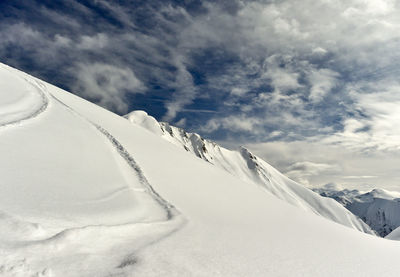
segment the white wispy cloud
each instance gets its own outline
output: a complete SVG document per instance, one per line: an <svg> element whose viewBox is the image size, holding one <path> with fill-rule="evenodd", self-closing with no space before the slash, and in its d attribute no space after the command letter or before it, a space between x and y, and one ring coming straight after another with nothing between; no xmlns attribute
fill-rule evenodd
<svg viewBox="0 0 400 277"><path fill-rule="evenodd" d="M389 151L400 152L400 113L399 109L400 105L400 83L393 80L385 80L385 82L380 82L371 85L367 88L368 93L364 93L365 84L360 87L352 87L351 95L355 101L355 109L358 113L358 115L346 118L343 122L343 130L335 133L330 136L323 139L326 143L333 143L342 145L347 148L370 152L371 151Z"/></svg>
<svg viewBox="0 0 400 277"><path fill-rule="evenodd" d="M192 75L188 71L182 60L182 57L176 57L177 61L175 64L177 68L173 86L172 86L175 90L174 94L170 100L166 102L167 113L164 115L163 120L167 121L171 121L176 117L177 113L183 110L187 104L191 104L197 93L197 90L194 85Z"/></svg>
<svg viewBox="0 0 400 277"><path fill-rule="evenodd" d="M324 175L328 174L337 173L341 169L336 165L329 164L323 163L319 163L307 161L303 161L299 162L289 165L287 169L286 167L285 173L288 177L305 185L310 186L309 178L317 176L322 174Z"/></svg>
<svg viewBox="0 0 400 277"><path fill-rule="evenodd" d="M223 129L228 130L235 132L244 132L242 131L248 132L250 131L256 133L264 131L260 127L257 132L257 126L262 127L262 119L255 117L246 117L243 115L229 115L231 116L216 118L208 121L205 125L201 127L200 131L209 133L219 129Z"/></svg>
<svg viewBox="0 0 400 277"><path fill-rule="evenodd" d="M308 76L309 81L311 85L309 98L311 102L318 102L322 100L325 95L330 93L330 92L335 86L338 81L339 75L337 72L327 69L320 69L318 70L312 70Z"/></svg>
<svg viewBox="0 0 400 277"><path fill-rule="evenodd" d="M107 108L116 110L122 113L127 112L128 104L124 97L126 93L143 93L145 88L142 83L129 68L121 68L107 64L95 63L93 64L79 64L78 67L73 69L77 71L77 81L74 90L78 91L86 97L94 101Z"/></svg>

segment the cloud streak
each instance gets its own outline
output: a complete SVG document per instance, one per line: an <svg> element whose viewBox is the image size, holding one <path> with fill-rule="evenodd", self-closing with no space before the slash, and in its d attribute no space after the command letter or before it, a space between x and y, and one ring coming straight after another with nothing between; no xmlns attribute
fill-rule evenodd
<svg viewBox="0 0 400 277"><path fill-rule="evenodd" d="M77 80L76 84L73 88L74 91L79 91L83 96L92 101L98 103L102 106L112 110L124 113L128 108L127 100L125 99L125 95L127 92L132 93L143 93L145 89L144 85L142 83L129 68L122 68L106 64L95 63L93 64L79 64L77 68L73 68L74 72L77 72Z"/></svg>

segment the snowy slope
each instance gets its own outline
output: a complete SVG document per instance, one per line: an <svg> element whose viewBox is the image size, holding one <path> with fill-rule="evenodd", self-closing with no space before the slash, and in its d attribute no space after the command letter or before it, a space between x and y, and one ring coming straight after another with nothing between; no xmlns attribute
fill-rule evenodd
<svg viewBox="0 0 400 277"><path fill-rule="evenodd" d="M368 233L373 233L367 225L335 201L322 197L305 187L289 179L263 160L242 147L237 151L233 151L226 149L211 141L205 139L195 133L189 133L182 129L175 127L163 122L159 122L154 118L143 111L134 111L125 116L129 121L144 128L192 154L228 172L244 181L262 186L265 189L279 198L304 210L312 212L349 227Z"/></svg>
<svg viewBox="0 0 400 277"><path fill-rule="evenodd" d="M323 196L332 198L342 204L353 213L362 219L374 230L381 236L384 237L391 233L395 229L400 226L400 192L393 192L381 189L377 189L367 192L363 192L356 190L335 190L327 187L314 190Z"/></svg>
<svg viewBox="0 0 400 277"><path fill-rule="evenodd" d="M11 74L22 83L7 91L11 86L0 86L0 98L6 98L18 90L22 100L29 91L36 90L45 97L46 101L37 100L17 114L10 116L0 129L0 169L2 177L0 183L0 276L398 276L400 243L365 234L302 210L279 199L259 186L252 186L229 173L177 149L174 145L116 115L53 86L0 64L0 79L4 85ZM26 104L18 104L18 100L7 99L2 102L0 110L8 109L8 103L21 107Z"/></svg>
<svg viewBox="0 0 400 277"><path fill-rule="evenodd" d="M28 246L45 248L51 252L53 248L57 248L59 241L90 232L92 228L101 230L107 226L117 226L120 230L136 228L138 223L142 224L167 222L175 212L173 208L155 193L138 165L119 143L104 129L87 118L77 113L59 101L50 93L46 84L4 65L0 65L0 109L2 117L0 128L0 204L0 244L3 256L0 260L0 273L25 276L31 273L23 261L13 261L13 254ZM3 251L15 245L22 246L16 251ZM115 232L107 227L103 232ZM148 226L141 229L154 228Z"/></svg>
<svg viewBox="0 0 400 277"><path fill-rule="evenodd" d="M386 239L395 240L400 240L400 227L398 227L395 229L385 237Z"/></svg>

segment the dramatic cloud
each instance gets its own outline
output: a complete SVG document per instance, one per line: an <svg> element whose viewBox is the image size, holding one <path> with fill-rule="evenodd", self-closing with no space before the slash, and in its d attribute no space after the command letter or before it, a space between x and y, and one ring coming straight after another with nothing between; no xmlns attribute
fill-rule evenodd
<svg viewBox="0 0 400 277"><path fill-rule="evenodd" d="M160 119L185 127L228 145L251 144L255 150L293 177L311 185L333 182L362 181L385 182L392 186L397 177L392 164L376 162L383 155L389 155L390 162L396 161L400 146L399 81L400 65L400 3L392 0L363 0L313 1L309 0L257 1L174 1L170 0L138 1L64 1L1 1L0 6L0 55L1 61L45 79L122 115L132 109L143 109ZM298 159L282 154L288 160L284 163L278 155L268 155L267 150L274 152L273 146L278 146L284 154L299 143ZM373 166L377 173L369 173L354 162L359 160L364 167ZM379 176L376 178L340 178L339 176ZM343 166L333 159L327 159L328 154L339 160L347 159ZM317 151L317 155L310 155L309 151ZM340 167L343 172L332 173Z"/></svg>

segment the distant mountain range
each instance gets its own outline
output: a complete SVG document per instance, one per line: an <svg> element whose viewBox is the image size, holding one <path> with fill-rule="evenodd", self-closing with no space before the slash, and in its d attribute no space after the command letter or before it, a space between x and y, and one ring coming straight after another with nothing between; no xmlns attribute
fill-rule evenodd
<svg viewBox="0 0 400 277"><path fill-rule="evenodd" d="M378 188L368 192L362 192L358 190L350 190L346 189L342 190L338 190L327 187L315 189L313 190L322 196L334 199L340 203L353 213L359 217L381 236L384 237L400 226L400 192L392 192Z"/></svg>

